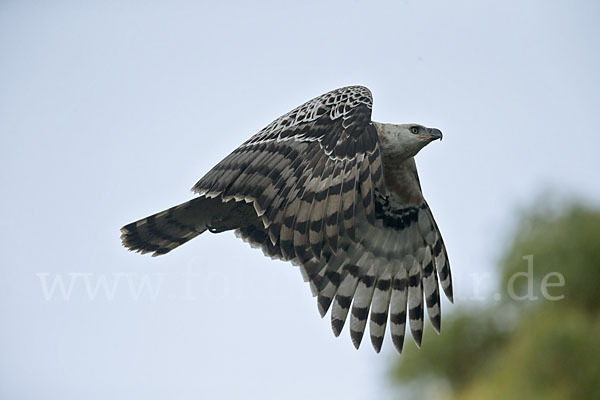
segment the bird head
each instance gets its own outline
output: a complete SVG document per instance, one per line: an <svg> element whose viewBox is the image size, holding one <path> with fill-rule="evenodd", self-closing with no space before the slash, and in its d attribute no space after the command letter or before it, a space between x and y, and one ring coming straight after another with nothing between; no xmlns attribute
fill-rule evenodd
<svg viewBox="0 0 600 400"><path fill-rule="evenodd" d="M425 146L435 140L442 139L442 132L436 128L430 128L417 124L385 124L375 123L380 140L382 149L385 155L403 160L414 156Z"/></svg>

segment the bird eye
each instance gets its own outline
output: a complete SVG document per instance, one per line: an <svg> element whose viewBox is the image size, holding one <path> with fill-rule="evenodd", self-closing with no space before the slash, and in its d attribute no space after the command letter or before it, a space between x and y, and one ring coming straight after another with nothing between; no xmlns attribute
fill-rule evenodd
<svg viewBox="0 0 600 400"><path fill-rule="evenodd" d="M414 126L410 128L411 133L416 134L420 133L419 132L419 127L415 126Z"/></svg>

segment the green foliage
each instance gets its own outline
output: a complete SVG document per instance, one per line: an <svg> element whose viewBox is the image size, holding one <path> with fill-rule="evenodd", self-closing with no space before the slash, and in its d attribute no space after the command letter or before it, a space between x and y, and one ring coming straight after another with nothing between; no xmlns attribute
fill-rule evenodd
<svg viewBox="0 0 600 400"><path fill-rule="evenodd" d="M598 312L600 303L597 285L600 281L600 213L583 207L574 207L559 215L544 216L537 213L526 216L517 233L512 248L503 259L503 287L505 287L513 274L526 270L526 261L521 258L533 254L534 287L539 291L534 294L541 298L540 285L543 277L550 273L559 272L564 276L565 283L564 287L547 289L551 296L563 294L565 298L559 302L591 312ZM525 280L515 279L515 293L525 293ZM550 282L556 282L553 278Z"/></svg>
<svg viewBox="0 0 600 400"><path fill-rule="evenodd" d="M489 349L498 349L505 341L508 333L499 326L503 318L487 313L485 309L473 309L454 313L442 330L443 335L437 335L431 326L427 327L423 340L423 349L417 349L408 337L406 341L405 348L402 355L402 361L395 366L394 375L399 382L407 382L421 378L423 374L439 379L446 379L448 384L458 390L462 389L488 361L486 353ZM468 363L456 363L455 359L469 359Z"/></svg>
<svg viewBox="0 0 600 400"><path fill-rule="evenodd" d="M586 313L560 308L552 311L531 313L525 317L506 345L496 351L493 361L461 391L456 392L454 398L459 399L572 399L600 399L600 361L600 347L597 341L597 335L600 331L600 318L590 318ZM493 353L486 349L486 353Z"/></svg>
<svg viewBox="0 0 600 400"><path fill-rule="evenodd" d="M528 272L528 263L523 257L533 255L532 273L537 301L516 301L507 295L502 302L496 302L481 308L455 312L444 320L445 326L439 337L428 328L422 351L407 344L405 352L391 372L395 382L423 388L429 386L447 388L433 396L457 399L564 399L568 398L589 399L600 399L600 311L597 286L600 282L600 212L580 206L573 206L561 213L548 212L544 215L532 212L526 214L501 262L501 293L505 293L514 274ZM564 277L564 286L547 288L550 296L565 296L561 300L553 301L545 299L540 288L545 276L556 271ZM516 294L525 295L529 289L527 279L513 279ZM431 398L431 391L415 390L412 397ZM556 283L559 279L555 276L547 282Z"/></svg>

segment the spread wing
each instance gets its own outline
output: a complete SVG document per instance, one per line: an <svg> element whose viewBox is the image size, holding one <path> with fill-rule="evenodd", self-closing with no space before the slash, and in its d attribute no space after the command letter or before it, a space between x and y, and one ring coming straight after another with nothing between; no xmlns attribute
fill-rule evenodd
<svg viewBox="0 0 600 400"><path fill-rule="evenodd" d="M272 244L280 248L284 259L298 259L301 263L328 254L335 254L339 248L340 226L344 229L351 239L355 239L357 203L364 208L366 217L374 224L375 207L373 194L375 190L384 191L382 164L376 129L371 122L372 95L366 87L352 86L331 91L304 104L276 120L248 140L205 175L193 188L195 192L208 197L220 197L225 201L232 199L252 203L257 213L261 217Z"/></svg>
<svg viewBox="0 0 600 400"><path fill-rule="evenodd" d="M440 330L440 309L438 277L447 296L453 298L448 260L442 238L424 199L403 203L389 193L384 181L383 161L376 130L371 121L372 95L366 87L354 86L335 90L313 99L276 120L247 141L217 165L194 186L193 190L205 197L247 203L252 206L260 219L240 227L235 231L243 239L260 248L269 256L291 261L300 266L304 279L309 281L322 315L330 309L334 334L339 335L350 311L350 333L356 348L360 345L369 315L371 340L375 350L380 351L388 319L393 342L398 350L402 350L407 314L412 334L417 344L421 342L425 303L434 329ZM406 189L421 191L414 167L414 179L405 182Z"/></svg>
<svg viewBox="0 0 600 400"><path fill-rule="evenodd" d="M371 224L365 214L365 209L357 203L355 219L357 224L354 240L340 226L338 251L334 254L324 253L321 257L303 261L298 258L291 258L292 262L300 267L304 279L309 282L313 295L317 296L319 311L323 317L331 307L331 323L335 336L340 334L350 313L350 334L354 345L358 348L362 340L368 319L372 344L376 351L380 351L388 322L393 343L398 351L402 353L407 320L413 337L418 346L421 342L424 320L424 307L428 310L429 318L435 330L439 333L441 322L439 283L451 302L453 297L449 263L443 240L427 204L424 200L416 204L397 204L376 190L375 195L375 223ZM262 224L254 224L235 230L238 235L255 247L261 247L265 254L274 258L289 260L278 245L274 245Z"/></svg>

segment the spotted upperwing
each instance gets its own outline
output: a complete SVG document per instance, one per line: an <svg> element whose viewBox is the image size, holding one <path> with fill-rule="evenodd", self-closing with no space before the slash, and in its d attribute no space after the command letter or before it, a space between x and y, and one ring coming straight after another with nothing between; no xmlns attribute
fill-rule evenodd
<svg viewBox="0 0 600 400"><path fill-rule="evenodd" d="M389 313L390 329L395 346L401 352L408 308L410 327L416 342L420 344L423 325L423 290L431 321L439 331L438 273L444 289L451 299L451 287L446 252L437 227L426 204L406 207L390 204L384 178L383 159L375 126L371 122L372 95L366 87L352 86L335 90L311 100L274 121L240 146L208 172L193 188L200 198L122 227L124 245L133 250L163 254L208 229L215 232L234 228L238 236L263 250L267 256L290 261L298 266L318 300L319 312L324 316L330 307L334 334L339 335L351 308L350 327L352 340L356 347L360 345L370 310L371 340L375 349L380 350Z"/></svg>

